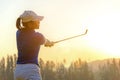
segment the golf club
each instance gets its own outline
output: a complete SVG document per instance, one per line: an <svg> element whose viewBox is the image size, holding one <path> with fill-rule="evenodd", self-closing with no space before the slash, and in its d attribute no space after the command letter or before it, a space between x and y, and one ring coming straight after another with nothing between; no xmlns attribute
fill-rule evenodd
<svg viewBox="0 0 120 80"><path fill-rule="evenodd" d="M85 32L85 33L78 35L67 38L60 40L54 42L54 44L57 43L68 40L74 38L82 36L87 34L88 30L87 28Z"/></svg>

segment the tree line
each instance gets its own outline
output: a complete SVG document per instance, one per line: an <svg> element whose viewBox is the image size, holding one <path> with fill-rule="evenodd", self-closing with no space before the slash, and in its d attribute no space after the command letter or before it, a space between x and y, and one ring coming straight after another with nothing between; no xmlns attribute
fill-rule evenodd
<svg viewBox="0 0 120 80"><path fill-rule="evenodd" d="M75 61L71 62L70 66L69 67L65 67L66 60L64 60L64 62L45 61L43 59L39 58L39 63L41 72L42 80L120 80L120 59L118 63L115 59L112 59L112 61L109 61L108 59L107 63L102 66L99 66L99 70L97 71L93 71L95 70L89 67L89 63L85 61L80 60L82 59L78 59ZM7 58L5 58L3 57L0 61L0 80L14 80L14 71L16 64L17 56L15 55L8 55Z"/></svg>

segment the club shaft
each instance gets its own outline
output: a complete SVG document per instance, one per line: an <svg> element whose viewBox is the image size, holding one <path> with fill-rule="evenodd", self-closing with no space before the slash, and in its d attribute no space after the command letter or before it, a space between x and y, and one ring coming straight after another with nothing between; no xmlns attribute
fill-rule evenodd
<svg viewBox="0 0 120 80"><path fill-rule="evenodd" d="M87 32L88 31L86 28L86 32L84 34L82 34L75 36L67 38L57 41L53 42L56 43L68 40L74 38L82 36L88 33Z"/></svg>

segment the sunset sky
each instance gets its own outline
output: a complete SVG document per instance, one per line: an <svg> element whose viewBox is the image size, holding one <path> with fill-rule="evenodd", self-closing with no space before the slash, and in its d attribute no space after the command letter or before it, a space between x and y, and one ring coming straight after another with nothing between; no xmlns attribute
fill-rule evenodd
<svg viewBox="0 0 120 80"><path fill-rule="evenodd" d="M52 41L55 41L63 39L69 37L77 35L83 33L87 28L88 30L88 34L84 36L73 39L55 44L52 48L47 48L43 46L41 46L41 48L39 56L45 60L53 60L57 61L65 59L68 61L76 60L76 59L80 58L84 60L90 61L100 59L111 58L115 57L119 58L120 56L120 30L119 32L120 26L120 0L0 0L0 56L2 57L7 55L16 54L17 54L16 43L16 32L17 30L15 24L16 24L16 20L24 11L25 10L32 10L38 14L42 16L44 16L44 18L40 25L40 29L36 31L38 31L44 34L45 37Z"/></svg>

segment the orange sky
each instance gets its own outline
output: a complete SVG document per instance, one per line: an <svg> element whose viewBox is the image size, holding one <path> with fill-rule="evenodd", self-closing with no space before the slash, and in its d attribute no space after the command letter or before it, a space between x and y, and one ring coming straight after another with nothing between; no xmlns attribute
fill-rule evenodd
<svg viewBox="0 0 120 80"><path fill-rule="evenodd" d="M42 45L40 52L40 57L46 60L54 60L58 61L63 59L65 58L69 61L76 60L74 59L80 58L88 61L112 57L120 57L120 39L119 35L120 33L119 29L120 23L119 24L120 18L120 4L119 6L120 1L118 0L58 0L60 1L54 0L49 0L51 1L46 0L42 1L43 0L34 0L36 1L30 0L22 0L18 1L14 0L8 1L10 0L4 0L0 1L0 7L1 13L0 18L1 16L0 23L0 38L1 36L0 45L1 57L6 55L11 54L17 53L16 46L16 41L15 34L17 29L15 27L15 23L18 16L25 10L32 10L36 12L36 13L45 17L43 21L41 22L41 26L39 30L37 30L45 35L45 37L52 41L54 41L62 39L76 35L83 33L86 28L88 29L88 34L82 37L77 38L56 44L55 45L54 47L50 48L46 48Z"/></svg>

